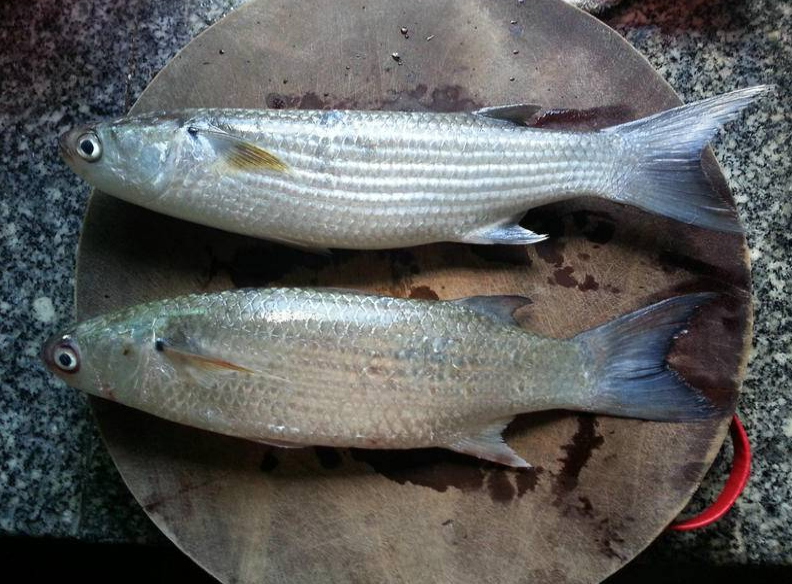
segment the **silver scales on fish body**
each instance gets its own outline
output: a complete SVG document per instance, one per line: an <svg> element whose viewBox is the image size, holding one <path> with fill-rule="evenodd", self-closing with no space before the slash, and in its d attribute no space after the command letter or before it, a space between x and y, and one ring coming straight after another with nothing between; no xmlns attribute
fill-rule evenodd
<svg viewBox="0 0 792 584"><path fill-rule="evenodd" d="M153 210L209 226L307 248L385 249L448 241L482 244L531 244L546 238L519 226L520 217L530 208L587 193L631 205L702 227L728 231L741 230L733 209L714 192L700 167L701 152L715 132L768 87L758 86L711 98L600 131L574 132L527 127L541 107L527 104L493 107L466 113L201 109L137 116L75 129L61 137L61 152L71 168L102 191Z"/></svg>

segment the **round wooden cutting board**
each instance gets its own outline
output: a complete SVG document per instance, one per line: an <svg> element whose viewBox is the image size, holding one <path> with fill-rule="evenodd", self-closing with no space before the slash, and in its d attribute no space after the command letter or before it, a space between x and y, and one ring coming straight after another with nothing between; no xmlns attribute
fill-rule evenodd
<svg viewBox="0 0 792 584"><path fill-rule="evenodd" d="M420 582L425 583L598 582L646 547L683 508L713 459L725 435L743 373L750 336L750 277L744 237L685 226L630 208L586 198L530 211L522 225L553 237L534 247L491 247L442 244L388 252L335 252L329 259L163 217L96 192L91 200L79 249L77 301L79 319L136 303L190 292L272 285L345 287L414 298L441 299L481 294L522 294L534 301L517 315L527 330L563 338L661 299L692 291L715 290L721 298L700 310L687 335L676 341L670 363L725 410L721 420L695 424L666 424L557 412L520 416L506 432L509 444L536 467L522 473L442 450L372 451L317 448L285 450L181 427L112 403L93 401L104 439L126 483L153 521L188 555L223 582ZM677 106L679 99L640 55L603 24L557 0L504 1L325 1L258 0L247 3L190 43L151 83L132 112L190 107L331 108L455 111L520 101L587 110L572 120L580 127L595 128ZM706 154L705 167L716 188L731 197L712 155Z"/></svg>

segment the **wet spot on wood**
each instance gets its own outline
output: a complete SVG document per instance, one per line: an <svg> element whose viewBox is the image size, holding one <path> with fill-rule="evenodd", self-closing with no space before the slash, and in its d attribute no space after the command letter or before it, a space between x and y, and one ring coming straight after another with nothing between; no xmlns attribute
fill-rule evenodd
<svg viewBox="0 0 792 584"><path fill-rule="evenodd" d="M593 506L589 498L581 495L578 499L582 505L577 508L581 515L588 517L593 517Z"/></svg>
<svg viewBox="0 0 792 584"><path fill-rule="evenodd" d="M472 254L490 263L496 263L514 266L521 266L528 267L533 264L524 246L480 245L470 246L469 250Z"/></svg>
<svg viewBox="0 0 792 584"><path fill-rule="evenodd" d="M298 267L304 267L315 271L332 263L334 258L323 256L273 244L240 249L229 263L225 263L218 260L213 269L224 268L228 273L233 283L238 287L256 287L263 286L278 280Z"/></svg>
<svg viewBox="0 0 792 584"><path fill-rule="evenodd" d="M436 292L429 287L424 285L420 286L414 287L410 290L409 298L414 299L439 300L439 297Z"/></svg>
<svg viewBox="0 0 792 584"><path fill-rule="evenodd" d="M599 285L591 274L587 274L584 279L582 283L578 284L578 289L582 291L591 291L591 290L595 291L599 289Z"/></svg>
<svg viewBox="0 0 792 584"><path fill-rule="evenodd" d="M491 498L494 502L503 503L507 503L513 500L516 494L516 489L510 479L510 473L502 469L492 470L487 478L487 487Z"/></svg>
<svg viewBox="0 0 792 584"><path fill-rule="evenodd" d="M569 288L577 286L579 281L571 274L574 272L574 267L569 266L553 271L553 279L548 278L548 283L555 284Z"/></svg>
<svg viewBox="0 0 792 584"><path fill-rule="evenodd" d="M573 221L577 230L591 242L602 245L608 243L613 238L616 227L615 223L610 216L604 213L597 213L589 211L577 211L572 213Z"/></svg>
<svg viewBox="0 0 792 584"><path fill-rule="evenodd" d="M335 448L327 447L314 447L314 451L321 466L326 469L335 469L342 465L342 458Z"/></svg>
<svg viewBox="0 0 792 584"><path fill-rule="evenodd" d="M287 96L277 93L268 93L265 99L265 102L268 108L275 109L282 109L295 107L299 103L299 99L292 96Z"/></svg>
<svg viewBox="0 0 792 584"><path fill-rule="evenodd" d="M278 466L279 462L278 458L274 454L271 450L266 453L261 462L259 466L261 471L267 473L271 472Z"/></svg>
<svg viewBox="0 0 792 584"><path fill-rule="evenodd" d="M534 247L539 258L549 264L551 264L557 267L561 267L564 262L564 257L560 250L564 249L558 243L551 240L546 240L536 244Z"/></svg>
<svg viewBox="0 0 792 584"><path fill-rule="evenodd" d="M684 254L671 251L665 251L659 254L658 260L663 270L669 273L681 269L697 275L703 276L717 280L739 285L734 274L729 274L726 270L707 262L688 256Z"/></svg>
<svg viewBox="0 0 792 584"><path fill-rule="evenodd" d="M544 471L544 467L531 467L533 468L519 469L516 480L517 492L517 497L520 498L528 491L534 491L539 481L539 477Z"/></svg>
<svg viewBox="0 0 792 584"><path fill-rule="evenodd" d="M684 464L679 471L679 478L680 482L691 483L699 480L700 479L705 467L703 463L699 462L689 462Z"/></svg>
<svg viewBox="0 0 792 584"><path fill-rule="evenodd" d="M355 449L350 450L353 459L367 464L383 476L400 484L409 483L430 488L439 492L446 492L450 486L466 492L483 489L485 474L482 462L472 457L446 450L433 448L433 449L395 450L377 450Z"/></svg>
<svg viewBox="0 0 792 584"><path fill-rule="evenodd" d="M605 518L599 522L598 527L601 533L596 539L600 552L607 557L613 559L618 559L624 561L628 558L618 550L617 546L624 543L625 541L616 528L611 525L609 518Z"/></svg>
<svg viewBox="0 0 792 584"><path fill-rule="evenodd" d="M560 505L566 495L577 487L580 474L592 456L593 451L601 447L604 442L604 437L597 432L598 422L594 416L580 414L577 419L578 428L572 438L571 442L561 447L565 454L563 458L558 459L562 464L560 472L557 476L554 491L556 495L555 505Z"/></svg>

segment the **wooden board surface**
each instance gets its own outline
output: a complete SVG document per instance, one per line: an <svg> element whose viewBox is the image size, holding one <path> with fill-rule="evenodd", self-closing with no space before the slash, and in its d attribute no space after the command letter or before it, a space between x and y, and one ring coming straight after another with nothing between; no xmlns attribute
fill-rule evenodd
<svg viewBox="0 0 792 584"><path fill-rule="evenodd" d="M511 446L536 467L520 473L441 450L391 452L313 448L285 451L179 426L117 405L93 401L108 448L129 488L158 527L194 560L224 582L597 582L620 567L652 541L684 506L710 464L725 435L729 417L708 423L678 425L553 412L518 417L506 433ZM626 207L586 198L530 211L522 225L553 238L533 247L479 247L445 244L388 252L336 252L328 259L160 216L94 192L80 242L76 293L79 319L130 304L178 294L243 286L298 285L349 287L399 296L446 299L476 294L523 294L534 301L517 315L526 329L562 338L664 298L689 291L717 290L723 297L700 312L686 336L677 341L670 361L684 376L731 412L736 399L750 339L750 277L744 237L691 228ZM260 0L247 3L193 41L154 80L132 110L136 112L198 106L389 109L454 111L519 101L585 109L605 106L609 123L630 119L679 104L675 94L640 56L604 24L555 0L481 2L465 0L426 3L350 1L296 3L283 0ZM730 197L714 158L707 153L704 166L717 188ZM605 123L601 115L579 120L583 128Z"/></svg>

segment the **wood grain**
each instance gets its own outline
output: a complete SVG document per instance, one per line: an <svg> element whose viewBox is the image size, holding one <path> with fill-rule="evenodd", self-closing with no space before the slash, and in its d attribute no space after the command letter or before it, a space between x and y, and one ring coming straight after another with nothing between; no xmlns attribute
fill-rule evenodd
<svg viewBox="0 0 792 584"><path fill-rule="evenodd" d="M93 402L109 450L133 494L164 533L204 568L224 582L598 582L635 556L680 512L708 468L725 435L729 417L708 423L677 425L555 412L519 417L506 432L510 445L536 467L520 473L441 450L393 452L315 448L285 451L175 425L114 404ZM522 225L553 236L548 242L526 248L442 244L388 252L336 252L328 259L160 216L94 192L80 243L77 281L79 319L130 304L188 292L276 284L349 287L409 297L452 298L476 294L524 294L534 301L517 315L526 329L563 338L655 301L684 292L715 289L722 298L703 309L675 347L670 361L684 376L731 412L737 397L750 339L750 277L744 237L695 229L614 204L586 198L533 210ZM391 109L453 111L523 101L599 112L574 119L581 126L623 121L679 104L676 95L614 31L556 0L477 2L346 1L301 3L261 0L246 4L193 41L156 77L132 110L136 112L194 106ZM717 189L731 197L714 159L708 152L704 166ZM404 25L411 31L408 40L398 30Z"/></svg>

